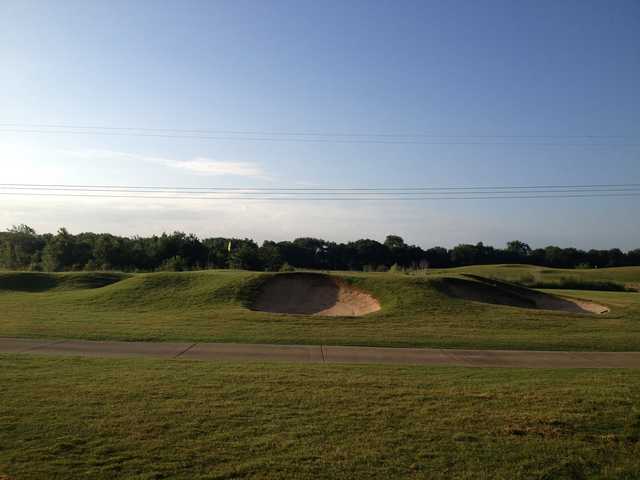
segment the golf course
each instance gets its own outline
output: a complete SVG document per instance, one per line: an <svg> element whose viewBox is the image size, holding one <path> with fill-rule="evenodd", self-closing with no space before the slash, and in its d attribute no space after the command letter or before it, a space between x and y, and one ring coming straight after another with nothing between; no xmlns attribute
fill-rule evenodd
<svg viewBox="0 0 640 480"><path fill-rule="evenodd" d="M122 478L151 479L229 479L233 478L304 479L472 478L527 479L635 478L640 466L640 370L475 369L459 367L439 367L360 365L304 365L126 359L97 359L2 355L0 372L3 389L0 435L0 471L12 479L105 479Z"/></svg>
<svg viewBox="0 0 640 480"><path fill-rule="evenodd" d="M8 272L0 273L0 337L50 345L73 345L72 340L121 341L107 345L167 345L167 358L128 358L126 351L118 358L92 351L92 341L81 344L94 358L37 349L0 354L2 384L8 386L2 405L0 471L11 479L50 478L391 478L632 478L640 467L640 373L639 369L543 368L473 368L459 366L388 365L370 361L304 364L260 358L222 357L202 362L197 355L178 356L194 342L245 344L356 346L424 348L529 351L640 352L640 267L581 270L562 270L523 265L487 265L404 273L312 272L265 273L228 270L147 273L91 272L64 273ZM548 288L535 290L522 285L535 282ZM567 283L583 289L564 289Z"/></svg>
<svg viewBox="0 0 640 480"><path fill-rule="evenodd" d="M0 0L0 480L640 480L640 0L479 0L347 0Z"/></svg>
<svg viewBox="0 0 640 480"><path fill-rule="evenodd" d="M581 281L586 287L606 281L625 288L640 283L640 267L585 270L544 269L539 267L499 265L423 271L419 274L343 272L324 273L262 273L228 270L129 274L96 272L62 273L0 272L0 335L7 337L42 338L67 338L95 340L222 342L276 344L307 344L535 350L640 351L640 293L633 291L613 291L552 289L534 290L510 283L524 276L533 276L549 284L568 278Z"/></svg>

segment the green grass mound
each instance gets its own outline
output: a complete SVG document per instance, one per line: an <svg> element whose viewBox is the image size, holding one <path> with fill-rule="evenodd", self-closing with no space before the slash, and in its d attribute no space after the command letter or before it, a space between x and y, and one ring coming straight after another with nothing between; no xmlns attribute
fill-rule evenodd
<svg viewBox="0 0 640 480"><path fill-rule="evenodd" d="M0 274L0 290L23 292L43 292L51 290L77 290L98 288L113 284L129 277L129 275L123 273L109 272L89 272L67 273L48 273L26 272L6 272Z"/></svg>
<svg viewBox="0 0 640 480"><path fill-rule="evenodd" d="M320 316L304 312L294 315L252 309L265 284L281 274L225 270L126 274L85 272L63 273L0 273L0 337L71 338L98 340L212 342L472 348L559 350L640 350L640 293L588 291L592 303L611 306L609 315L586 314L583 309L559 309L533 304L542 299L585 302L585 290L555 290L548 295L513 285L506 286L488 278L498 270L520 274L519 268L498 268L489 266L476 269L430 270L422 274L337 272L328 276L357 291L367 293L379 301L380 310L370 315ZM456 286L469 287L472 294L454 295ZM485 280L469 277L465 274L480 275ZM535 292L535 299L521 292Z"/></svg>
<svg viewBox="0 0 640 480"><path fill-rule="evenodd" d="M531 265L505 264L498 265L479 265L455 268L446 270L442 269L433 271L439 274L474 274L489 278L493 278L513 283L517 283L530 288L585 290L606 291L632 291L640 289L640 267L635 266L625 267L572 269L550 268Z"/></svg>

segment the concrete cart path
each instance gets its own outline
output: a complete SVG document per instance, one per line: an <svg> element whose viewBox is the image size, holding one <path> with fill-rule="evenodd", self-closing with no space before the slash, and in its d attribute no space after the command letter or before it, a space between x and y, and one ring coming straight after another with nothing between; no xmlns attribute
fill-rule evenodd
<svg viewBox="0 0 640 480"><path fill-rule="evenodd" d="M0 338L0 353L11 353L92 357L139 357L217 361L252 361L265 362L278 361L298 363L356 363L379 364L437 365L477 367L547 368L640 368L640 352L574 352L550 351L469 350L424 348L403 348L357 347L315 345L277 345L214 343L125 342L119 341L49 340L10 338Z"/></svg>

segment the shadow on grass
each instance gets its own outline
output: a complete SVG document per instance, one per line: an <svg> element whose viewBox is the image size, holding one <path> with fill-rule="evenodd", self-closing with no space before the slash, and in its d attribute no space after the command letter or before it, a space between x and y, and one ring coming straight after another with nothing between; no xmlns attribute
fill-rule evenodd
<svg viewBox="0 0 640 480"><path fill-rule="evenodd" d="M32 272L12 272L0 276L0 290L24 292L43 292L58 288L71 289L89 289L98 288L110 285L126 278L126 275L114 273L73 273L59 274Z"/></svg>

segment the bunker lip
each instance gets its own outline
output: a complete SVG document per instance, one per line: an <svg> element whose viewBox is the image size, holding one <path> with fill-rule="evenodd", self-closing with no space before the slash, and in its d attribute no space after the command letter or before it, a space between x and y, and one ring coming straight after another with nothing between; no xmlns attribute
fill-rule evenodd
<svg viewBox="0 0 640 480"><path fill-rule="evenodd" d="M453 297L485 303L504 305L525 308L560 311L572 313L605 314L611 310L607 307L590 301L558 296L541 292L505 282L474 275L465 275L473 280L456 277L446 277L441 279L440 288L443 292Z"/></svg>
<svg viewBox="0 0 640 480"><path fill-rule="evenodd" d="M351 285L338 277L324 274L312 273L286 273L275 275L266 280L262 286L255 300L250 307L253 310L274 313L296 314L326 316L360 316L380 310L380 305L377 299L371 295Z"/></svg>

